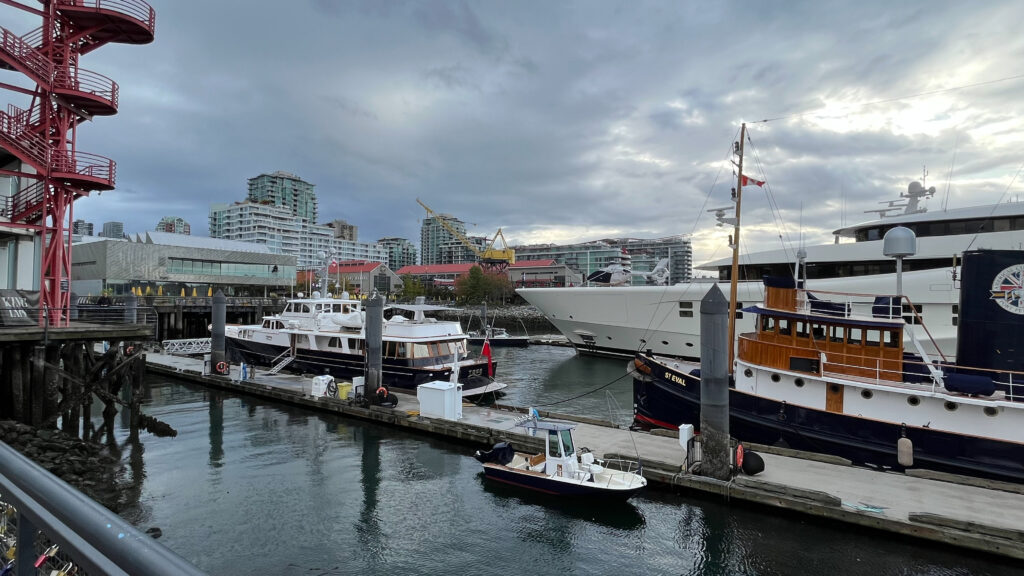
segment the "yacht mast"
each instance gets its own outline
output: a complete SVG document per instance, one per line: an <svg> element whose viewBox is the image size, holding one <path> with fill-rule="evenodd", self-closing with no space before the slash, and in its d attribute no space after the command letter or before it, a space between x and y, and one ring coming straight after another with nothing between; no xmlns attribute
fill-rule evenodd
<svg viewBox="0 0 1024 576"><path fill-rule="evenodd" d="M736 306L738 286L739 253L740 233L740 217L743 182L743 159L745 136L745 123L743 123L738 144L734 146L734 151L738 156L737 184L734 191L735 211L735 222L731 245L733 252L730 279L730 289L728 327L728 374L732 376L733 370L735 347L735 336Z"/></svg>

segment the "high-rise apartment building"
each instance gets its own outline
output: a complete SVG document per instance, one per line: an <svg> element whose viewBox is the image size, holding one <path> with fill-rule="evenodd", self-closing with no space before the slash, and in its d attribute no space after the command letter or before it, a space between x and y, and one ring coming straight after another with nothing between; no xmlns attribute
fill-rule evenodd
<svg viewBox="0 0 1024 576"><path fill-rule="evenodd" d="M183 218L171 216L164 216L157 225L155 230L161 232L173 233L186 235L190 235L190 225Z"/></svg>
<svg viewBox="0 0 1024 576"><path fill-rule="evenodd" d="M111 221L103 224L101 236L107 238L124 239L124 226L123 222Z"/></svg>
<svg viewBox="0 0 1024 576"><path fill-rule="evenodd" d="M403 238L392 237L392 238L380 238L377 243L383 247L388 255L388 267L392 270L397 270L405 266L417 265L417 250L414 244L408 240Z"/></svg>
<svg viewBox="0 0 1024 576"><path fill-rule="evenodd" d="M332 227L312 224L303 218L295 216L289 208L247 200L229 205L223 204L212 205L210 211L210 236L267 245L272 253L296 255L298 270L316 269L324 263L321 254L332 255L337 260L364 260L378 262L388 262L387 251L377 243L369 244L336 238Z"/></svg>
<svg viewBox="0 0 1024 576"><path fill-rule="evenodd" d="M453 243L463 246L456 236L441 224L441 220L445 221L449 226L465 237L465 224L460 220L448 214L439 214L425 218L422 222L420 243L421 255L421 265L451 263L458 249L454 247Z"/></svg>
<svg viewBox="0 0 1024 576"><path fill-rule="evenodd" d="M335 237L340 239L354 241L358 241L358 227L340 219L336 219L326 224L326 225L334 230Z"/></svg>
<svg viewBox="0 0 1024 576"><path fill-rule="evenodd" d="M72 222L72 234L82 236L93 236L94 227L92 223L79 219Z"/></svg>
<svg viewBox="0 0 1024 576"><path fill-rule="evenodd" d="M293 215L307 221L311 224L317 224L317 202L314 190L315 185L304 181L296 175L281 171L277 171L271 174L263 174L248 180L248 198L251 202L288 208Z"/></svg>

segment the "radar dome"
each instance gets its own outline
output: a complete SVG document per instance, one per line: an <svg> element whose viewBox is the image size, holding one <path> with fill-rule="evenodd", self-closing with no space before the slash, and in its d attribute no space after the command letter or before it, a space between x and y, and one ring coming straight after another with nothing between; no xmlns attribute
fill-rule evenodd
<svg viewBox="0 0 1024 576"><path fill-rule="evenodd" d="M913 231L908 228L901 226L897 226L887 231L884 236L883 241L883 254L888 257L896 257L911 256L916 254L916 236Z"/></svg>

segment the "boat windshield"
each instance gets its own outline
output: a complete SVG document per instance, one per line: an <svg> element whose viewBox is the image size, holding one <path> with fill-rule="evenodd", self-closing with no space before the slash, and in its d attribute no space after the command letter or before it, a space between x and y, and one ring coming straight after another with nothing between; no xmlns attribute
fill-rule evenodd
<svg viewBox="0 0 1024 576"><path fill-rule="evenodd" d="M571 430L561 430L560 434L565 455L570 455L574 453L573 440L572 442Z"/></svg>

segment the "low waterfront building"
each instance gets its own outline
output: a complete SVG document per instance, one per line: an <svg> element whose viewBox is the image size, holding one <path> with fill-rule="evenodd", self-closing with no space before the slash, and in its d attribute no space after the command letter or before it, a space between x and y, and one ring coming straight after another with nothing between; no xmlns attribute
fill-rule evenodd
<svg viewBox="0 0 1024 576"><path fill-rule="evenodd" d="M565 265L559 263L552 259L543 260L522 260L510 265L505 271L514 288L555 287L580 286L584 278L582 274Z"/></svg>
<svg viewBox="0 0 1024 576"><path fill-rule="evenodd" d="M353 296L365 297L375 290L382 294L392 295L401 291L403 284L402 279L384 263L361 260L351 260L331 263L328 268L328 288L331 293L336 294L347 292ZM299 278L306 290L315 289L317 280L314 271L310 270L300 272Z"/></svg>
<svg viewBox="0 0 1024 576"><path fill-rule="evenodd" d="M594 272L619 262L624 250L630 257L633 274L633 284L642 285L646 283L644 276L652 271L662 259L669 259L670 283L686 282L692 278L692 247L689 239L680 235L654 239L615 238L577 244L565 245L550 244L519 246L515 248L517 261L552 259L571 268L585 277Z"/></svg>
<svg viewBox="0 0 1024 576"><path fill-rule="evenodd" d="M454 287L455 280L461 276L468 274L470 269L477 264L469 263L459 264L434 264L405 266L395 272L400 276L408 276L418 279L424 286L449 287Z"/></svg>
<svg viewBox="0 0 1024 576"><path fill-rule="evenodd" d="M177 296L210 295L221 289L227 296L264 296L274 293L285 295L292 291L296 276L295 256L272 253L265 245L152 231L139 234L130 239L112 239L94 238L74 245L72 255L71 290L79 296L98 295L105 292L114 295L136 294Z"/></svg>

